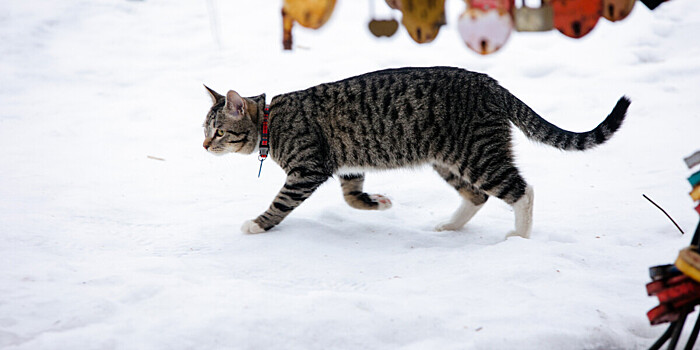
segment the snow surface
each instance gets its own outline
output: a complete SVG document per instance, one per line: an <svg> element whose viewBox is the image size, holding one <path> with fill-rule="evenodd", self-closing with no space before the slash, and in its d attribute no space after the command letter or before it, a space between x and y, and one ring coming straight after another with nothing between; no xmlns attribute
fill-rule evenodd
<svg viewBox="0 0 700 350"><path fill-rule="evenodd" d="M295 51L281 51L281 1L90 0L5 0L0 3L0 287L0 349L640 349L649 347L667 327L650 327L645 313L658 302L645 294L648 266L670 263L689 242L642 194L652 197L690 234L697 223L682 158L699 149L700 112L700 1L672 0L651 12L639 2L629 18L614 24L601 19L593 33L578 41L557 33L514 33L502 51L484 58L469 51L457 35L456 20L464 5L456 0L447 1L448 23L432 45L414 45L403 28L391 39L375 40L367 30L368 2L339 1L331 20L319 31L294 28ZM260 235L242 235L239 226L264 211L284 181L283 170L267 161L258 180L256 156L213 157L202 149L202 123L210 104L202 83L222 92L234 88L243 95L280 94L386 67L448 65L488 73L553 123L572 130L587 130L600 123L623 93L633 98L625 125L608 144L586 153L566 153L516 137L519 166L536 193L533 238L503 238L513 225L512 208L494 199L461 231L436 233L432 228L459 207L459 195L428 168L368 174L366 190L391 196L394 208L380 212L357 211L344 204L337 179L330 180L274 230ZM389 16L382 1L376 2L379 16Z"/></svg>

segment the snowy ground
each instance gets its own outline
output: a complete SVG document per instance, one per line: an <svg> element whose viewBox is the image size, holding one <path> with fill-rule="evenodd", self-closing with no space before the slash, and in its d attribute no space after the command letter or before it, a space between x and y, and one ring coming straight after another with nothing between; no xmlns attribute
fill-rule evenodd
<svg viewBox="0 0 700 350"><path fill-rule="evenodd" d="M213 18L206 1L126 0L6 0L0 3L0 312L0 349L639 349L649 347L666 327L650 327L644 314L657 303L645 293L648 266L673 262L679 250L689 243L659 211L641 197L644 192L669 211L687 232L697 224L682 158L700 148L697 133L700 128L700 1L673 0L651 12L639 2L630 18L616 24L601 20L595 30L580 41L556 33L514 34L500 53L480 58L460 42L455 23L463 2L448 0L448 23L433 44L418 47L402 29L393 39L377 41L367 32L368 8L366 1L340 0L330 22L318 32L295 28L295 51L281 52L281 1L212 1L217 14ZM256 178L258 163L254 156L215 157L202 150L202 123L210 102L201 84L223 91L232 88L244 95L274 95L386 67L448 65L489 73L552 122L570 130L588 130L600 122L624 93L633 99L624 128L606 145L587 153L566 153L530 142L517 133L517 155L524 175L535 188L535 224L532 239L503 238L514 222L511 209L494 199L460 232L433 232L434 225L450 216L460 201L456 193L427 168L368 175L366 189L391 196L395 207L385 212L357 212L343 203L337 179L329 181L271 233L241 235L239 225L264 211L283 183L284 173L272 162L266 163L260 180Z"/></svg>

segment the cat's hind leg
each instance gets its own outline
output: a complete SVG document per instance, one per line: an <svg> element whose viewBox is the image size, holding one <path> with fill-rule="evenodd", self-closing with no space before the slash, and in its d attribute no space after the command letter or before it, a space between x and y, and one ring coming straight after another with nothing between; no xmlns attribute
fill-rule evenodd
<svg viewBox="0 0 700 350"><path fill-rule="evenodd" d="M525 192L517 201L512 204L515 212L515 230L509 233L506 237L515 236L520 236L524 238L529 238L531 233L532 227L533 208L534 192L531 186L527 185Z"/></svg>
<svg viewBox="0 0 700 350"><path fill-rule="evenodd" d="M443 179L457 190L462 198L462 202L460 206L448 221L438 224L435 229L436 231L457 230L461 228L483 207L489 196L466 181L460 176L452 172L446 167L439 165L433 165L434 168Z"/></svg>
<svg viewBox="0 0 700 350"><path fill-rule="evenodd" d="M363 192L364 176L363 174L345 174L339 176L344 198L347 203L353 208L365 210L384 210L389 209L392 205L390 199L382 195L376 194L368 194Z"/></svg>
<svg viewBox="0 0 700 350"><path fill-rule="evenodd" d="M512 206L515 214L515 230L510 232L506 237L515 236L519 236L525 238L529 238L532 230L534 192L531 186L528 185L511 162L504 162L504 164L484 172L490 175L481 177L486 179L479 183L479 189L504 201Z"/></svg>

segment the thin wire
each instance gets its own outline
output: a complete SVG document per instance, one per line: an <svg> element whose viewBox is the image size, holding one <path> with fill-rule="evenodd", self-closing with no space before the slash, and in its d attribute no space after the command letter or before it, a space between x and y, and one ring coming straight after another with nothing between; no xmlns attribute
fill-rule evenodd
<svg viewBox="0 0 700 350"><path fill-rule="evenodd" d="M684 232L681 228L666 211L648 197L644 194L643 195L644 199L645 198L660 210L668 217L679 230L683 235L684 233Z"/></svg>

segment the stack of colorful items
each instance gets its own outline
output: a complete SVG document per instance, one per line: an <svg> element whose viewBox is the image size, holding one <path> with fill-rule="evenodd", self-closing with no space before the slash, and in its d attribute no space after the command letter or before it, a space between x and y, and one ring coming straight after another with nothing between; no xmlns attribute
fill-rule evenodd
<svg viewBox="0 0 700 350"><path fill-rule="evenodd" d="M687 179L693 187L693 190L689 193L694 201L700 201L700 166L699 166L696 172ZM698 151L691 156L685 159L687 166L691 169L696 166L700 165L700 151ZM700 215L700 203L694 208Z"/></svg>
<svg viewBox="0 0 700 350"><path fill-rule="evenodd" d="M658 296L660 305L650 310L647 315L652 325L671 322L669 328L650 349L658 349L671 338L668 348L670 350L675 349L679 339L688 314L694 311L695 306L700 304L700 223L699 223L689 247L681 250L675 264L650 267L651 282L646 285L649 296ZM691 170L696 167L695 171L688 179L693 189L689 194L695 202L700 201L700 150L684 160ZM700 331L700 316L693 329L686 345L685 349L692 349ZM695 209L700 215L700 203L696 203Z"/></svg>
<svg viewBox="0 0 700 350"><path fill-rule="evenodd" d="M463 0L467 6L458 19L458 30L465 44L472 50L483 55L492 53L504 46L513 31L524 32L542 32L556 29L566 36L577 39L583 37L593 30L601 17L614 22L626 18L632 11L637 0L541 0L538 7L528 7L523 0L519 8L514 0ZM432 42L437 36L442 26L446 25L445 0L384 0L391 9L400 11L402 15L401 23L415 43L424 44ZM292 28L295 22L306 28L318 29L328 21L334 11L336 0L284 0L282 9L283 29L283 46L285 50L292 50ZM369 31L377 37L389 37L395 34L399 27L399 22L393 18L376 19L374 15L374 0L370 0L370 14ZM644 5L653 10L666 0L640 0Z"/></svg>

